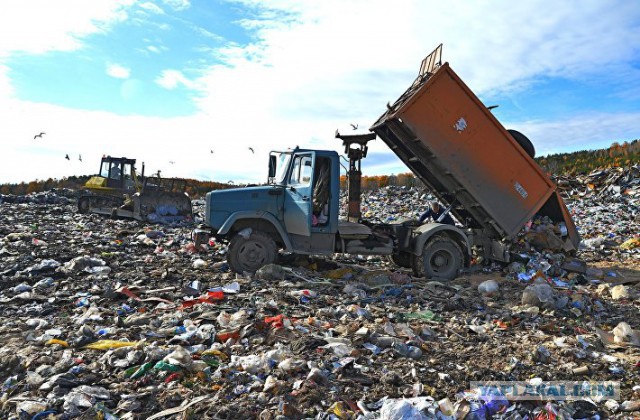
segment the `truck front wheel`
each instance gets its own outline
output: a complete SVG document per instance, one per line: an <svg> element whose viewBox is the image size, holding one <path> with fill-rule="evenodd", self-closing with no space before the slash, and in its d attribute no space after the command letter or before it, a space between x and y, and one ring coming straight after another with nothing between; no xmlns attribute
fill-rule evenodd
<svg viewBox="0 0 640 420"><path fill-rule="evenodd" d="M388 256L390 262L400 267L411 268L412 254L405 252L397 252Z"/></svg>
<svg viewBox="0 0 640 420"><path fill-rule="evenodd" d="M275 242L270 236L263 232L258 231L254 231L247 237L237 233L231 240L228 249L228 261L230 268L236 272L241 273L245 271L250 272L254 272L263 266L274 262L277 255L277 248Z"/></svg>
<svg viewBox="0 0 640 420"><path fill-rule="evenodd" d="M463 255L457 243L451 239L446 237L436 237L431 239L425 244L422 255L413 257L413 270L415 275L421 277L442 279L445 280L451 280L456 277L463 264Z"/></svg>

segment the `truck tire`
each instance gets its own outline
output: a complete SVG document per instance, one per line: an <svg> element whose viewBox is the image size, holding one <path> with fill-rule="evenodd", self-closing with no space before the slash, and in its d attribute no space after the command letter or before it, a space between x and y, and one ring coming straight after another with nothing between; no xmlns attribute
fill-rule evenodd
<svg viewBox="0 0 640 420"><path fill-rule="evenodd" d="M535 149L531 141L523 134L518 131L511 129L507 130L520 146L531 158L535 158Z"/></svg>
<svg viewBox="0 0 640 420"><path fill-rule="evenodd" d="M406 268L411 268L412 255L407 252L398 252L388 256L389 261L398 266Z"/></svg>
<svg viewBox="0 0 640 420"><path fill-rule="evenodd" d="M263 266L275 262L277 255L277 248L273 239L265 233L260 231L253 231L248 238L237 233L231 240L228 249L228 262L231 269L236 272L240 273L245 272L254 272Z"/></svg>
<svg viewBox="0 0 640 420"><path fill-rule="evenodd" d="M453 240L447 237L437 236L432 238L425 244L422 255L413 257L413 270L415 275L419 277L434 278L445 280L451 280L455 278L462 267L464 261L462 252L458 244Z"/></svg>

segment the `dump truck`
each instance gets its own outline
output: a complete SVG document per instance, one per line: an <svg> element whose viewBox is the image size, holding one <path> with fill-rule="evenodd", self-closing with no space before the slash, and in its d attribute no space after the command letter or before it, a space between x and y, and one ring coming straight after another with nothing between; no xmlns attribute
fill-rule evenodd
<svg viewBox="0 0 640 420"><path fill-rule="evenodd" d="M387 255L400 266L411 268L415 275L446 280L455 278L462 268L470 266L474 253L488 261L511 262L515 254L511 252L511 244L525 225L536 216L547 216L560 227L566 251L576 250L580 239L570 215L554 184L533 159L533 148L526 136L516 131L508 131L441 57L441 45L423 60L418 76L408 89L383 113L366 134L336 135L342 142L349 160L347 218L340 221L340 157L336 151L298 148L270 153L267 185L208 192L206 197L204 226L194 231L196 241L201 242L210 235L228 242L227 262L236 272L253 271L276 260L279 250L299 254L330 255L336 253L367 255ZM385 224L374 224L362 219L360 208L361 160L367 156L368 142L378 137L387 145L446 207L460 224L455 226L436 222L421 224L414 220Z"/></svg>
<svg viewBox="0 0 640 420"><path fill-rule="evenodd" d="M158 175L146 177L144 173L144 162L142 166L142 172L138 173L135 166L137 160L124 157L102 156L99 173L91 177L85 184L78 199L78 212L83 213L93 213L152 222L168 222L191 221L193 217L191 200L185 191L186 187L186 180L178 178L163 178Z"/></svg>

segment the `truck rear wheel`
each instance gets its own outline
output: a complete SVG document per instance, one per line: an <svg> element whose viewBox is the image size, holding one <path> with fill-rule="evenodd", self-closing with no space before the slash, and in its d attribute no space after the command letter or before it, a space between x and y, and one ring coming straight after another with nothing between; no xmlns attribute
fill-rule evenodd
<svg viewBox="0 0 640 420"><path fill-rule="evenodd" d="M247 237L237 234L232 238L228 248L228 262L231 269L239 273L246 272L254 272L263 266L274 262L277 256L277 248L275 242L270 236L263 232L258 231L254 231Z"/></svg>
<svg viewBox="0 0 640 420"><path fill-rule="evenodd" d="M425 244L422 255L413 257L413 271L416 276L430 278L436 278L446 280L451 280L456 277L463 264L463 255L461 250L457 243L449 238L440 236L431 239Z"/></svg>

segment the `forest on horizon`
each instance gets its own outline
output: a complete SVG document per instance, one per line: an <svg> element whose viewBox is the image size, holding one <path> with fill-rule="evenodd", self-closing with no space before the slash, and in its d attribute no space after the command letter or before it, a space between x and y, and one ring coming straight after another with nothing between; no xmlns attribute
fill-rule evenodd
<svg viewBox="0 0 640 420"><path fill-rule="evenodd" d="M615 142L608 148L593 150L583 150L574 152L554 154L535 158L542 169L550 175L558 175L575 176L589 173L595 170L613 167L627 167L640 163L640 141L637 139L630 142L619 143ZM93 174L66 177L59 179L35 180L28 182L0 184L0 194L7 195L23 195L57 189L63 189L80 190ZM362 188L368 190L391 186L418 186L422 183L411 172L398 174L371 176L362 175ZM224 183L191 179L186 179L187 183L186 192L193 198L203 197L208 191L242 186L231 183ZM341 187L346 188L346 175L341 175Z"/></svg>

